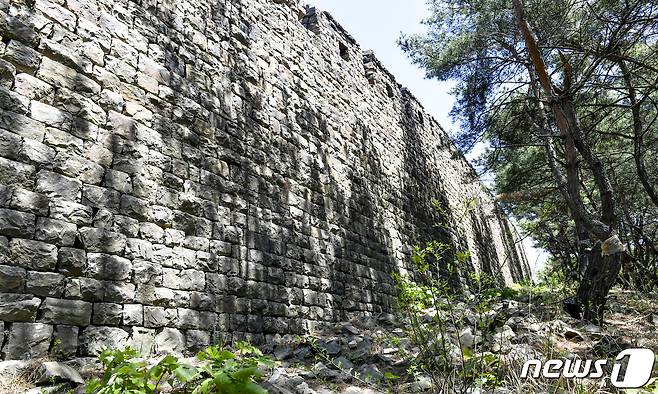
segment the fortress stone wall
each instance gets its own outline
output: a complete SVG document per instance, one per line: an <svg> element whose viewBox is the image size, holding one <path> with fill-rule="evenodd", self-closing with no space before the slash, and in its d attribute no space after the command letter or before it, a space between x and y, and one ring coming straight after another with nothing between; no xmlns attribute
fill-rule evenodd
<svg viewBox="0 0 658 394"><path fill-rule="evenodd" d="M408 91L403 88L327 14L284 0L22 0L0 0L0 350L2 359L38 357L51 353L61 357L96 355L102 347L130 344L144 351L193 351L216 341L244 338L260 341L306 332L324 322L390 311L396 290L389 273L406 271L412 244L440 238L472 252L472 269L492 273L501 284L529 277L529 269L515 232L441 128ZM449 212L441 217L430 208L432 200L441 201ZM450 223L450 232L433 226L438 220ZM475 201L475 210L462 214L464 203Z"/></svg>

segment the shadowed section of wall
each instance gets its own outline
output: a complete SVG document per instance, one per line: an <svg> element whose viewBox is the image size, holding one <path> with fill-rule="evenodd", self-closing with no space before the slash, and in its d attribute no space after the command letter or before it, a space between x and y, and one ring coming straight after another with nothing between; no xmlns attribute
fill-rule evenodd
<svg viewBox="0 0 658 394"><path fill-rule="evenodd" d="M0 337L2 359L41 357L50 353L63 357L97 355L101 348L130 345L145 352L192 352L220 340L250 339L258 343L310 331L325 322L390 311L396 290L389 274L407 270L412 244L437 238L473 252L470 270L494 273L501 284L530 277L525 257L511 226L436 121L430 117L408 91L400 87L371 53L363 53L357 43L327 14L286 1L106 0L36 0L33 5L0 0ZM443 218L430 209L433 199L447 208ZM459 214L470 201L478 208L469 215ZM448 222L451 230L438 230L433 223Z"/></svg>

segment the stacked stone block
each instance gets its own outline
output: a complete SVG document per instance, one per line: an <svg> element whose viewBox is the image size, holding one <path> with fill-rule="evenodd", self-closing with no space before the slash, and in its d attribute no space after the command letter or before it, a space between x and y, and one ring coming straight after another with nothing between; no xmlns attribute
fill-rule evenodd
<svg viewBox="0 0 658 394"><path fill-rule="evenodd" d="M412 243L443 236L474 251L473 267L496 266L503 282L528 276L527 265L506 222L442 130L369 54L363 61L360 48L329 15L314 11L311 16L295 2L263 0L256 1L54 0L16 1L0 0L0 353L5 360L52 355L64 358L97 355L103 347L133 346L145 352L190 352L219 341L247 338L257 341L309 331L323 322L389 311L395 292L390 273L405 270ZM456 221L454 234L436 234L428 202L438 197L454 208L470 195L481 202L473 220ZM487 240L473 229L489 228ZM488 243L489 253L477 252Z"/></svg>

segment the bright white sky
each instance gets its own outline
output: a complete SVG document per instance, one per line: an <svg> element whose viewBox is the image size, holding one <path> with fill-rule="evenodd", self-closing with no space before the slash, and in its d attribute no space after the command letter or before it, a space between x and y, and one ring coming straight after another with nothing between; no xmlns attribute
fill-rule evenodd
<svg viewBox="0 0 658 394"><path fill-rule="evenodd" d="M409 89L413 94L450 134L456 129L449 115L455 99L449 94L454 83L426 79L424 71L413 65L396 43L402 31L406 34L425 32L425 26L419 22L429 16L426 0L307 0L309 5L328 12L357 40L363 50L373 50L376 56L395 77L398 82ZM524 244L533 272L537 272L543 266L547 256L544 251L533 248L531 239L525 238ZM482 151L476 148L467 158L472 159Z"/></svg>

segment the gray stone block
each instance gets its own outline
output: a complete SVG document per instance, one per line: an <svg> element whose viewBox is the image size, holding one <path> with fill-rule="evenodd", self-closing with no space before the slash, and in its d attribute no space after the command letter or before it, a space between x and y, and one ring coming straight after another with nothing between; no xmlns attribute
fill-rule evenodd
<svg viewBox="0 0 658 394"><path fill-rule="evenodd" d="M163 269L162 269L161 265L142 260L134 260L133 263L134 280L136 284L144 284L154 286L160 286L162 282Z"/></svg>
<svg viewBox="0 0 658 394"><path fill-rule="evenodd" d="M41 321L53 324L60 324L82 326L90 325L92 312L92 304L84 301L59 299L51 298L46 298L40 308Z"/></svg>
<svg viewBox="0 0 658 394"><path fill-rule="evenodd" d="M103 327L89 326L84 328L80 337L80 354L88 356L97 356L104 348L121 349L128 345L129 333L120 328L110 327Z"/></svg>
<svg viewBox="0 0 658 394"><path fill-rule="evenodd" d="M109 230L113 230L114 220L114 215L108 210L103 208L98 210L94 216L93 221L93 227L98 228Z"/></svg>
<svg viewBox="0 0 658 394"><path fill-rule="evenodd" d="M185 334L186 342L186 350L190 352L195 353L200 351L206 348L210 345L211 341L211 336L207 331L195 330L187 330Z"/></svg>
<svg viewBox="0 0 658 394"><path fill-rule="evenodd" d="M9 207L11 200L12 196L13 188L4 185L0 185L0 207Z"/></svg>
<svg viewBox="0 0 658 394"><path fill-rule="evenodd" d="M18 156L21 146L22 142L21 138L17 135L6 130L0 129L0 156L10 159L15 160Z"/></svg>
<svg viewBox="0 0 658 394"><path fill-rule="evenodd" d="M144 312L143 311L144 307L140 304L127 304L123 306L123 325L130 326L139 326L143 325L143 320L144 322L143 316Z"/></svg>
<svg viewBox="0 0 658 394"><path fill-rule="evenodd" d="M74 244L77 231L77 225L63 221L39 217L37 220L36 226L35 239L55 244L61 246L70 246Z"/></svg>
<svg viewBox="0 0 658 394"><path fill-rule="evenodd" d="M183 290L190 290L203 291L205 288L205 276L204 272L191 269L186 270L181 270L180 275L179 288Z"/></svg>
<svg viewBox="0 0 658 394"><path fill-rule="evenodd" d="M135 238L128 238L125 252L125 256L130 259L137 259L150 260L152 256L152 243L148 241Z"/></svg>
<svg viewBox="0 0 658 394"><path fill-rule="evenodd" d="M41 54L28 46L17 40L11 40L4 53L3 57L15 65L17 70L21 72L32 73L38 68L41 58Z"/></svg>
<svg viewBox="0 0 658 394"><path fill-rule="evenodd" d="M43 297L61 297L64 291L66 283L64 275L48 272L42 272L28 271L26 286L26 292Z"/></svg>
<svg viewBox="0 0 658 394"><path fill-rule="evenodd" d="M21 239L12 239L9 245L11 258L14 264L30 269L37 270L54 270L57 262L57 250L56 246L44 242Z"/></svg>
<svg viewBox="0 0 658 394"><path fill-rule="evenodd" d="M36 216L32 214L6 209L0 209L0 235L3 235L11 237L30 237L34 234L35 228Z"/></svg>
<svg viewBox="0 0 658 394"><path fill-rule="evenodd" d="M10 360L38 358L47 356L52 338L53 328L51 325L39 323L13 323L10 330L8 339L4 349L5 358Z"/></svg>
<svg viewBox="0 0 658 394"><path fill-rule="evenodd" d="M42 216L47 216L49 211L49 200L47 196L18 187L12 189L12 197L10 206L15 209L25 212L33 213Z"/></svg>
<svg viewBox="0 0 658 394"><path fill-rule="evenodd" d="M79 326L56 325L55 327L53 343L50 353L59 358L60 359L69 359L75 357L78 349L78 340Z"/></svg>
<svg viewBox="0 0 658 394"><path fill-rule="evenodd" d="M123 307L119 304L109 303L95 303L93 306L93 315L92 322L94 325L113 326L117 326L121 324L122 320Z"/></svg>
<svg viewBox="0 0 658 394"><path fill-rule="evenodd" d="M29 99L19 94L4 87L0 86L0 108L17 113L23 114L27 114L29 105Z"/></svg>
<svg viewBox="0 0 658 394"><path fill-rule="evenodd" d="M28 294L14 294L0 293L0 320L7 322L31 322L35 321L37 311L41 303L40 299Z"/></svg>
<svg viewBox="0 0 658 394"><path fill-rule="evenodd" d="M140 224L138 220L127 216L121 215L114 215L114 223L113 230L120 233L124 234L129 237L137 237L140 228Z"/></svg>
<svg viewBox="0 0 658 394"><path fill-rule="evenodd" d="M127 280L131 277L132 271L132 265L131 261L125 258L101 253L87 253L87 264L84 271L86 276L92 277L97 279L116 280L118 281Z"/></svg>
<svg viewBox="0 0 658 394"><path fill-rule="evenodd" d="M37 174L36 187L35 191L52 198L61 198L72 201L77 201L80 195L82 184L80 181L49 171L42 170Z"/></svg>
<svg viewBox="0 0 658 394"><path fill-rule="evenodd" d="M118 211L120 204L120 193L114 190L97 186L84 184L83 188L82 197L83 204L97 208L107 208L112 211Z"/></svg>
<svg viewBox="0 0 658 394"><path fill-rule="evenodd" d="M86 265L86 260L87 258L85 250L81 249L66 247L59 248L57 270L66 276L71 277L76 277L81 276Z"/></svg>
<svg viewBox="0 0 658 394"><path fill-rule="evenodd" d="M163 238L165 234L170 229L164 230L156 224L147 222L144 222L139 224L139 231L140 237L155 243L159 243L163 242Z"/></svg>
<svg viewBox="0 0 658 394"><path fill-rule="evenodd" d="M105 294L105 284L98 280L90 278L74 278L69 280L65 289L64 296L65 298L81 300L92 302L100 302L104 300Z"/></svg>
<svg viewBox="0 0 658 394"><path fill-rule="evenodd" d="M107 170L102 184L106 187L111 188L121 193L126 193L130 194L132 191L132 182L129 174L119 171L111 170Z"/></svg>
<svg viewBox="0 0 658 394"><path fill-rule="evenodd" d="M0 183L7 185L14 185L26 188L32 188L34 184L34 175L36 168L32 165L18 162L0 157Z"/></svg>
<svg viewBox="0 0 658 394"><path fill-rule="evenodd" d="M11 88L14 83L16 74L16 69L14 65L7 61L0 59L0 86L7 88Z"/></svg>
<svg viewBox="0 0 658 394"><path fill-rule="evenodd" d="M126 194L121 197L120 205L120 209L123 214L141 221L148 220L149 212L150 212L147 201L142 199L136 198Z"/></svg>
<svg viewBox="0 0 658 394"><path fill-rule="evenodd" d="M175 325L174 324L177 318L177 309L167 309L163 307L151 306L144 306L143 312L144 314L144 326L152 328L158 328Z"/></svg>
<svg viewBox="0 0 658 394"><path fill-rule="evenodd" d="M104 296L105 301L125 304L134 302L136 297L136 289L135 285L131 283L119 282L105 282L104 285L105 291Z"/></svg>
<svg viewBox="0 0 658 394"><path fill-rule="evenodd" d="M22 292L24 289L26 278L26 272L25 268L4 265L0 265L0 289L5 292Z"/></svg>
<svg viewBox="0 0 658 394"><path fill-rule="evenodd" d="M56 199L50 202L50 217L53 219L61 220L75 224L79 226L89 226L92 222L92 209L84 205L60 199Z"/></svg>
<svg viewBox="0 0 658 394"><path fill-rule="evenodd" d="M126 235L103 229L84 227L78 230L83 244L85 248L88 252L103 252L115 254L122 254L126 245Z"/></svg>
<svg viewBox="0 0 658 394"><path fill-rule="evenodd" d="M51 168L56 156L56 151L47 145L37 141L29 139L24 139L19 156L19 161L39 165L43 168Z"/></svg>
<svg viewBox="0 0 658 394"><path fill-rule="evenodd" d="M156 335L155 342L155 352L158 354L182 354L185 349L185 337L181 331L173 328L164 328L160 333Z"/></svg>

